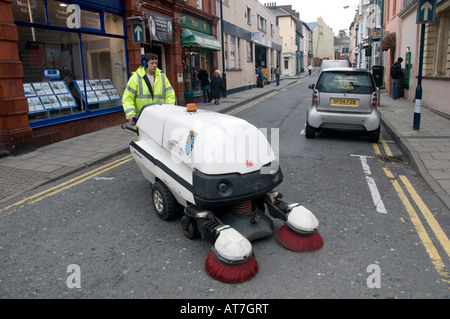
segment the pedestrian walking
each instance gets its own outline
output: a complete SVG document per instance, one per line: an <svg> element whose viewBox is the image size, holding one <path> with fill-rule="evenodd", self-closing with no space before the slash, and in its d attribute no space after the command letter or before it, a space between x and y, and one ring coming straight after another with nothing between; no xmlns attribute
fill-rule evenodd
<svg viewBox="0 0 450 319"><path fill-rule="evenodd" d="M277 66L274 70L274 72L276 79L276 86L279 86L280 77L281 73L281 70L278 64Z"/></svg>
<svg viewBox="0 0 450 319"><path fill-rule="evenodd" d="M221 76L221 72L218 70L214 71L214 75L211 80L210 90L211 94L211 98L215 100L214 104L219 106L220 102L221 94L222 93L224 89L224 85L223 80Z"/></svg>
<svg viewBox="0 0 450 319"><path fill-rule="evenodd" d="M311 76L312 72L312 67L311 63L308 67L309 76Z"/></svg>
<svg viewBox="0 0 450 319"><path fill-rule="evenodd" d="M393 80L393 99L395 100L399 98L400 94L400 89L401 83L403 79L403 72L401 66L401 62L402 64L403 60L400 56L395 63L392 66L390 70L390 75Z"/></svg>

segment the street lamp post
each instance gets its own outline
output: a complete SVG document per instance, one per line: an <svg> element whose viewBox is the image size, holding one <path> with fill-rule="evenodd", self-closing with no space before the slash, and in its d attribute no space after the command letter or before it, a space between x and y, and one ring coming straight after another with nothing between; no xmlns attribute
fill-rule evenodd
<svg viewBox="0 0 450 319"><path fill-rule="evenodd" d="M361 52L360 43L358 43L359 24L359 19L357 19L355 29L356 34L355 38L356 46L358 50L359 51L355 52L356 58L356 63L357 61L356 67L358 67L359 69L361 62L360 64ZM347 5L342 7L345 9L347 9L351 7L356 8L358 8L354 11L358 13L358 17L359 15L359 6L353 6Z"/></svg>
<svg viewBox="0 0 450 319"><path fill-rule="evenodd" d="M425 22L421 26L420 47L419 56L418 79L418 81L415 93L415 102L413 122L413 130L420 130L421 111L422 101L422 76L423 62L424 50L425 28Z"/></svg>

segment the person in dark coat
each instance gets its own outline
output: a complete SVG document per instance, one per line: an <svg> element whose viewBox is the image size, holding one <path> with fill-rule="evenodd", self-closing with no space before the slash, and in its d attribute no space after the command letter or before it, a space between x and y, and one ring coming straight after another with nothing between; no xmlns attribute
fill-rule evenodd
<svg viewBox="0 0 450 319"><path fill-rule="evenodd" d="M218 70L216 70L212 79L211 80L210 91L211 89L211 98L215 100L215 105L219 105L220 104L220 100L221 94L224 89L224 84L221 76L221 72Z"/></svg>
<svg viewBox="0 0 450 319"><path fill-rule="evenodd" d="M393 80L393 99L395 100L400 97L400 87L403 80L403 72L401 66L401 62L402 64L403 60L400 56L397 61L392 66L390 72L391 77Z"/></svg>
<svg viewBox="0 0 450 319"><path fill-rule="evenodd" d="M208 73L205 69L201 69L198 75L198 77L200 80L201 90L202 88L203 93L204 103L206 103L208 98L208 95L210 87L210 82Z"/></svg>

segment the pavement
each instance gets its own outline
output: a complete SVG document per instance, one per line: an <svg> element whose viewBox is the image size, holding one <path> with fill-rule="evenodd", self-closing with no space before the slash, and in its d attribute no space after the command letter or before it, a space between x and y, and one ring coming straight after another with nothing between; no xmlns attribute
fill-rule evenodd
<svg viewBox="0 0 450 319"><path fill-rule="evenodd" d="M119 125L109 128L72 138L39 148L32 152L16 156L0 156L0 203L5 202L23 193L71 174L120 154L129 154L129 144L135 137L131 131L121 129ZM385 127L426 182L446 206L450 209L450 116L435 113L426 107L422 107L420 129L413 131L413 122L414 102L406 100L393 100L386 91L382 91L381 102L379 109L382 114L382 120ZM275 91L280 91L309 77L305 72L298 77L284 78L277 87L274 82L262 88L256 88L228 95L222 99L219 106L212 103L198 103L196 108L210 110L224 113L233 108L249 103Z"/></svg>

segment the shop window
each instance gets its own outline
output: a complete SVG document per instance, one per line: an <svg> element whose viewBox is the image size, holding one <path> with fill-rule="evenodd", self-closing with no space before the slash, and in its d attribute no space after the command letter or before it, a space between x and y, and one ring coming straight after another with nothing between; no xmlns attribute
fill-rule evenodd
<svg viewBox="0 0 450 319"><path fill-rule="evenodd" d="M72 19L73 11L67 11L68 3L61 2L53 0L48 0L47 4L48 16L49 24L53 26L68 27L68 21ZM97 30L101 30L100 13L81 9L80 12L80 27L85 28Z"/></svg>
<svg viewBox="0 0 450 319"><path fill-rule="evenodd" d="M92 29L100 30L101 28L100 15L98 12L94 12L85 10L81 10L80 19L81 17L81 27Z"/></svg>
<svg viewBox="0 0 450 319"><path fill-rule="evenodd" d="M81 29L70 29L67 25L68 14L60 1L47 0L48 22L32 23L21 14L22 8L19 1L14 1L14 9L13 14L16 21L19 39L18 44L19 55L23 65L25 94L28 99L30 126L49 125L66 117L66 120L85 117L90 111L100 110L104 113L118 110L121 105L121 96L127 84L126 51L124 36L123 17L108 12L101 16L99 12L81 10ZM29 6L35 12L44 1L28 1L35 4L35 8ZM92 31L88 33L83 33L83 28L96 29L97 35ZM100 31L103 16L106 34Z"/></svg>
<svg viewBox="0 0 450 319"><path fill-rule="evenodd" d="M122 36L124 35L123 20L121 16L109 13L105 13L105 32L109 34L113 34Z"/></svg>
<svg viewBox="0 0 450 319"><path fill-rule="evenodd" d="M86 111L86 105L81 101L76 99L76 90L74 86L73 80L77 78L82 78L81 62L79 51L78 36L73 33L64 33L53 30L18 26L19 41L18 43L20 60L22 61L24 73L24 84L25 94L28 99L29 105L29 117L30 121L62 116Z"/></svg>
<svg viewBox="0 0 450 319"><path fill-rule="evenodd" d="M201 87L200 81L198 77L198 73L203 69L207 71L210 79L212 75L211 65L212 66L211 60L212 54L210 50L204 50L200 48L191 48L185 47L182 54L183 60L183 71L184 93L185 97L189 97L200 96L203 94Z"/></svg>
<svg viewBox="0 0 450 319"><path fill-rule="evenodd" d="M88 96L87 102L90 110L117 106L121 105L120 95L125 90L126 84L126 79L122 68L125 63L124 44L124 40L120 39L88 34L82 34L82 45L84 65L85 81L87 91L91 87L92 91L81 92L82 96ZM106 84L102 82L109 82Z"/></svg>
<svg viewBox="0 0 450 319"><path fill-rule="evenodd" d="M46 18L44 2L43 1L17 0L13 0L12 5L12 9L15 20L32 23L42 24L46 24Z"/></svg>

